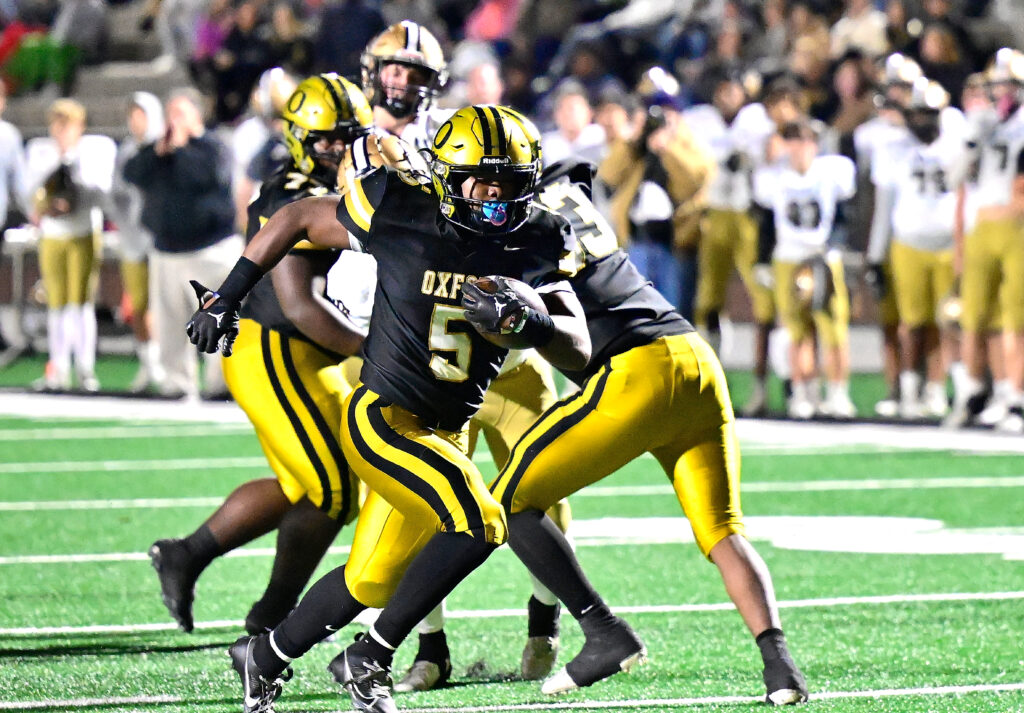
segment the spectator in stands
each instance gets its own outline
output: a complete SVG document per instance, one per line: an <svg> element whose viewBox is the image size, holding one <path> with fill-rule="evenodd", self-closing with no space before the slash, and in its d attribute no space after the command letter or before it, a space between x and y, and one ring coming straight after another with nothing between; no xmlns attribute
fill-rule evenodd
<svg viewBox="0 0 1024 713"><path fill-rule="evenodd" d="M640 272L653 282L656 288L689 319L693 320L693 301L696 288L696 250L708 183L714 172L714 159L683 122L672 98L663 94L650 97L645 111L624 122L621 115L612 130L609 152L599 169L599 178L613 191L609 208L612 223Z"/></svg>
<svg viewBox="0 0 1024 713"><path fill-rule="evenodd" d="M270 49L271 65L281 67L295 76L305 76L311 73L313 62L313 43L305 34L302 24L296 16L292 4L286 1L279 1L274 5L267 40Z"/></svg>
<svg viewBox="0 0 1024 713"><path fill-rule="evenodd" d="M465 84L465 105L490 104L501 104L505 88L499 65L495 62L489 61L474 66L467 74Z"/></svg>
<svg viewBox="0 0 1024 713"><path fill-rule="evenodd" d="M891 52L904 52L912 40L908 30L908 19L906 5L904 0L889 0L885 5L886 23L886 40Z"/></svg>
<svg viewBox="0 0 1024 713"><path fill-rule="evenodd" d="M216 84L214 58L218 55L231 28L234 16L231 0L211 0L206 12L199 17L195 25L194 46L188 58L188 64L193 82L205 92L211 94L215 93Z"/></svg>
<svg viewBox="0 0 1024 713"><path fill-rule="evenodd" d="M504 96L503 101L506 105L532 116L535 112L537 97L532 85L534 74L531 63L521 55L514 55L503 61L504 78Z"/></svg>
<svg viewBox="0 0 1024 713"><path fill-rule="evenodd" d="M833 26L830 33L830 53L833 58L841 57L851 50L858 50L871 57L876 57L885 53L888 48L886 36L887 19L885 13L877 9L872 0L846 0L846 9L843 15Z"/></svg>
<svg viewBox="0 0 1024 713"><path fill-rule="evenodd" d="M321 72L335 72L344 76L360 76L360 57L365 46L387 26L375 5L362 0L335 0L325 5L319 20L319 30L314 42L315 69Z"/></svg>
<svg viewBox="0 0 1024 713"><path fill-rule="evenodd" d="M259 6L255 0L243 0L235 9L234 26L225 39L222 47L214 58L214 67L216 82L216 100L215 117L217 122L231 122L238 118L244 111L251 92L262 72L273 65L272 49L263 36L260 25Z"/></svg>
<svg viewBox="0 0 1024 713"><path fill-rule="evenodd" d="M30 214L27 204L28 190L26 166L21 132L10 122L0 119L0 247L3 241L3 231L10 221L10 200L14 200L24 217ZM6 85L0 80L0 117L6 106ZM0 350L6 349L8 344L0 331Z"/></svg>
<svg viewBox="0 0 1024 713"><path fill-rule="evenodd" d="M201 0L152 0L142 25L143 30L155 26L161 46L161 54L154 62L155 68L162 71L168 71L176 64L184 64L194 57L194 47L200 37L199 32L203 27L200 17L200 10L209 4L206 12L207 16L223 11L225 6L229 6L230 2L224 2Z"/></svg>
<svg viewBox="0 0 1024 713"><path fill-rule="evenodd" d="M593 121L594 113L585 89L575 82L567 82L562 84L554 100L554 121L556 128L543 134L542 141L545 162L550 163L568 158L585 160L597 165L603 159L607 149L604 129Z"/></svg>
<svg viewBox="0 0 1024 713"><path fill-rule="evenodd" d="M167 131L159 140L142 148L125 164L124 177L140 188L144 196L142 222L153 233L155 246L150 263L150 302L158 345L160 365L166 376L160 391L166 395L194 397L197 393L197 355L182 327L196 307L196 296L183 275L191 275L207 284L215 282L229 270L243 250L244 240L235 230L235 214L231 190L231 161L226 147L205 130L203 118L203 98L193 88L173 90L166 103ZM212 398L226 392L218 354L205 362L205 393Z"/></svg>
<svg viewBox="0 0 1024 713"><path fill-rule="evenodd" d="M830 37L828 24L818 11L816 3L809 0L796 0L790 5L788 23L788 35L787 50L791 50L801 38L805 38L811 42L809 51L819 54L827 55L830 50Z"/></svg>
<svg viewBox="0 0 1024 713"><path fill-rule="evenodd" d="M34 200L34 220L40 228L39 255L40 272L46 292L48 308L47 322L49 359L45 375L34 385L43 390L66 390L72 387L72 355L79 388L93 393L99 389L95 368L97 325L92 299L95 286L94 269L98 263L102 222L101 210L111 186L116 148L112 140L103 136L85 136L86 110L79 102L60 98L48 110L49 136L31 140L27 147L27 163L30 171L29 184Z"/></svg>
<svg viewBox="0 0 1024 713"><path fill-rule="evenodd" d="M952 96L957 97L961 95L966 78L971 72L971 68L959 44L955 34L947 24L934 23L926 26L921 36L919 46L919 63L925 76L936 81Z"/></svg>
<svg viewBox="0 0 1024 713"><path fill-rule="evenodd" d="M853 131L873 116L875 108L871 82L865 67L864 58L857 53L850 53L840 61L833 75L833 90L835 94L835 105L829 123L838 139L840 153L854 159Z"/></svg>
<svg viewBox="0 0 1024 713"><path fill-rule="evenodd" d="M158 98L149 92L137 92L132 95L127 112L128 135L118 147L111 200L111 213L118 229L118 249L123 286L131 305L132 327L139 364L139 369L129 388L134 393L140 393L151 387L159 387L162 380L158 359L157 343L151 339L148 321L149 289L149 256L153 248L153 235L142 223L143 197L139 188L127 182L124 175L125 164L144 146L159 140L165 133L163 109Z"/></svg>

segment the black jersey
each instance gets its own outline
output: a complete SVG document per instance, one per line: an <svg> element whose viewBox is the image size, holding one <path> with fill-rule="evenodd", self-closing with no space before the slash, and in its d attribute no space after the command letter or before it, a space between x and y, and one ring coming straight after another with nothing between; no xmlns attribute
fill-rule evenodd
<svg viewBox="0 0 1024 713"><path fill-rule="evenodd" d="M476 235L462 235L442 216L436 195L429 188L412 184L399 173L381 167L351 183L338 207L338 219L349 231L353 247L371 254L378 262L378 279L368 336L363 348L364 363L360 381L383 398L416 414L434 426L448 430L459 430L480 407L486 388L496 375L508 351L489 343L465 320L461 304L461 285L474 277L498 274L519 279L535 287L557 284L572 274L574 243L569 223L554 213L537 207L524 227L499 239Z"/></svg>
<svg viewBox="0 0 1024 713"><path fill-rule="evenodd" d="M562 373L577 383L582 383L612 357L635 347L644 345L660 337L694 332L694 328L637 270L628 257L618 246L613 229L589 199L587 186L573 181L574 173L569 164L556 163L544 172L539 188L537 201L569 220L578 242L573 256L577 264L570 282L583 307L592 343L592 358L584 371ZM589 181L589 170L584 173Z"/></svg>
<svg viewBox="0 0 1024 713"><path fill-rule="evenodd" d="M329 193L327 188L288 165L274 174L262 185L259 195L248 207L247 240L251 239L276 211L287 204L304 198ZM289 337L301 339L314 344L284 314L273 286L271 276L267 274L263 276L248 296L241 309L241 317L254 320L266 328L275 330ZM326 276L329 269L338 259L339 251L314 245L303 236L289 253L312 262L315 274Z"/></svg>

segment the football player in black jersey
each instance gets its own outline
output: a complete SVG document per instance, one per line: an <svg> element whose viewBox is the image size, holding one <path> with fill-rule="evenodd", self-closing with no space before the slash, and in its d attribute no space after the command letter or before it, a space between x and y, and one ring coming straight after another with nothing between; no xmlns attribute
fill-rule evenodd
<svg viewBox="0 0 1024 713"><path fill-rule="evenodd" d="M570 283L581 301L591 336L593 357L584 370L559 369L582 389L546 412L514 446L507 464L490 487L509 515L509 544L522 561L566 606L588 636L581 653L542 686L544 693L555 694L589 685L635 663L645 653L635 640L615 633L609 609L587 580L562 532L543 512L549 505L614 472L643 453L651 452L666 470L703 554L719 568L728 592L762 653L767 702L790 705L807 700L805 679L788 653L768 568L744 536L739 489L739 451L732 408L722 369L712 349L635 268L618 245L612 228L590 201L590 165L563 163L548 167L538 185L536 201L568 219L578 239Z"/></svg>
<svg viewBox="0 0 1024 713"><path fill-rule="evenodd" d="M745 537L740 504L740 457L733 412L723 370L713 350L635 268L617 244L616 236L589 200L590 166L550 166L538 186L538 201L570 220L578 239L572 285L582 304L591 336L593 357L584 370L562 372L582 387L580 391L544 414L519 441L490 489L509 514L509 546L581 623L589 640L579 655L542 685L545 693L559 693L585 686L615 672L616 657L599 666L592 643L610 645L591 632L602 620L594 612L609 616L608 608L584 576L562 532L543 512L553 503L610 474L646 452L655 455L670 480L703 554L719 568L727 591L755 639L763 658L768 703L791 704L808 700L805 680L788 653L768 568ZM616 650L624 663L632 650L626 645Z"/></svg>
<svg viewBox="0 0 1024 713"><path fill-rule="evenodd" d="M245 711L266 710L279 693L287 664L366 607L386 605L370 632L332 661L331 672L348 689L357 710L395 711L389 688L392 652L426 613L507 538L506 517L465 452L465 426L508 352L481 336L481 331L515 330L553 364L568 370L583 370L590 357L590 341L577 298L564 280L572 274L575 243L565 219L531 205L541 150L516 113L499 107L474 106L456 112L435 135L431 177L379 169L352 183L342 197L313 197L284 207L259 231L218 291L210 293L187 327L191 339L203 352L230 351L236 334L239 304L263 273L285 253L301 230L316 245L366 250L378 260L378 281L359 388L345 401L341 445L351 466L372 490L363 508L395 508L386 526L408 530L421 542L389 570L369 562L397 554L375 546L381 533L358 526L349 563L319 580L285 621L268 635L242 638L231 648L234 665L243 680ZM548 313L530 308L514 292L480 293L472 318L462 307L463 284L492 273L522 280L540 290Z"/></svg>
<svg viewBox="0 0 1024 713"><path fill-rule="evenodd" d="M357 484L342 455L338 434L341 422L341 403L352 387L343 380L338 362L360 350L364 334L323 296L323 280L339 254L301 239L266 278L259 281L242 308L234 356L223 361L225 380L233 396L249 417L276 477L253 480L238 487L206 522L187 538L158 540L148 551L160 579L164 604L185 632L193 629L192 605L196 578L213 559L277 528L277 550L268 588L245 619L246 630L254 634L274 627L289 613L339 529L354 518L358 509ZM249 205L248 238L283 205L309 196L326 195L334 190L340 161L349 145L372 128L372 113L360 88L333 73L303 80L289 98L283 114L283 134L292 159L263 184L258 197Z"/></svg>

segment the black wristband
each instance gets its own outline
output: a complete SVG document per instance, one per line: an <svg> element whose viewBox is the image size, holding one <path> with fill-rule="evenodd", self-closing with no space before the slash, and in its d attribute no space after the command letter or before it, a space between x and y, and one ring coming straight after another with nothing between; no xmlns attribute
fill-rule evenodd
<svg viewBox="0 0 1024 713"><path fill-rule="evenodd" d="M255 263L242 255L238 260L225 279L217 292L224 299L238 303L251 291L263 275L262 269Z"/></svg>
<svg viewBox="0 0 1024 713"><path fill-rule="evenodd" d="M546 345L553 339L555 332L555 327L552 318L547 314L531 308L528 312L527 317L519 333L528 343L535 347L542 347Z"/></svg>

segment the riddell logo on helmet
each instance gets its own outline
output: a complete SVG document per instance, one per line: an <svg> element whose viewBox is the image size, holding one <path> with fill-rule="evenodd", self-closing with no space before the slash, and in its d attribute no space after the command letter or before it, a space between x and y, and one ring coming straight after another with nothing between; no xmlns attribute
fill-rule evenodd
<svg viewBox="0 0 1024 713"><path fill-rule="evenodd" d="M510 157L506 156L500 156L496 157L482 157L480 161L480 165L502 165L511 163Z"/></svg>

